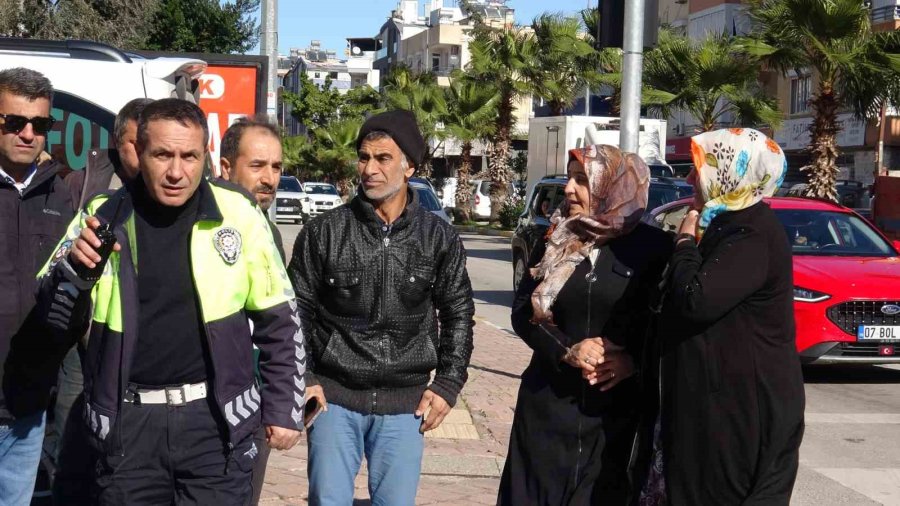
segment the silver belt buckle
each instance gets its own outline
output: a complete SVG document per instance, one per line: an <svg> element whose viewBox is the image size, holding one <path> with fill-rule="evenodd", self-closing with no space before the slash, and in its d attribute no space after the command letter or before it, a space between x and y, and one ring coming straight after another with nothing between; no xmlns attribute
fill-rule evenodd
<svg viewBox="0 0 900 506"><path fill-rule="evenodd" d="M184 386L173 388L165 388L166 397L166 401L169 406L184 406L187 404L186 399L186 390Z"/></svg>

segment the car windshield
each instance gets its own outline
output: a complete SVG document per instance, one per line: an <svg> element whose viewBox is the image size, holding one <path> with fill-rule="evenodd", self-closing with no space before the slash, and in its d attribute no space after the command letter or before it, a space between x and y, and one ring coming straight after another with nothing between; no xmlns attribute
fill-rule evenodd
<svg viewBox="0 0 900 506"><path fill-rule="evenodd" d="M784 209L775 211L786 231L791 244L794 255L888 257L896 254L891 246L865 221L854 215L845 213L804 210L789 210Z"/></svg>
<svg viewBox="0 0 900 506"><path fill-rule="evenodd" d="M668 203L676 201L681 197L677 188L673 186L664 185L650 184L647 209L649 211Z"/></svg>
<svg viewBox="0 0 900 506"><path fill-rule="evenodd" d="M320 195L330 195L337 196L339 195L334 187L330 185L306 185L305 187L306 193Z"/></svg>
<svg viewBox="0 0 900 506"><path fill-rule="evenodd" d="M292 177L286 177L280 179L278 191L282 191L302 193L303 190L298 180Z"/></svg>
<svg viewBox="0 0 900 506"><path fill-rule="evenodd" d="M429 188L417 186L412 187L415 189L418 195L419 203L422 207L429 211L438 211L442 209L441 205L434 194Z"/></svg>

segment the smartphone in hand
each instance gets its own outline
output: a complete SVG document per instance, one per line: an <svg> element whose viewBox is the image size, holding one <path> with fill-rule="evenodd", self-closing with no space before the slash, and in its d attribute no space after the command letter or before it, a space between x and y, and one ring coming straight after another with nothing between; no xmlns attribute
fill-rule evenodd
<svg viewBox="0 0 900 506"><path fill-rule="evenodd" d="M324 410L324 406L318 402L318 398L312 397L307 400L304 409L304 426L308 431L316 419Z"/></svg>

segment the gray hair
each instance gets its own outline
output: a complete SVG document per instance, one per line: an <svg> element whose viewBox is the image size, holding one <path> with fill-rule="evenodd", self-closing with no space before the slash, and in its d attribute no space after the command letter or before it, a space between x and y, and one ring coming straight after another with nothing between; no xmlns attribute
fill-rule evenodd
<svg viewBox="0 0 900 506"><path fill-rule="evenodd" d="M5 93L9 93L13 95L25 97L31 101L38 99L46 99L52 102L53 90L51 82L41 73L31 69L18 67L0 71L0 94Z"/></svg>
<svg viewBox="0 0 900 506"><path fill-rule="evenodd" d="M363 139L363 141L375 141L384 139L388 139L393 140L390 134L384 131L379 130L375 130L367 134ZM401 169L404 171L408 170L410 166L410 161L408 156L401 149L401 154L403 155L403 159L401 161Z"/></svg>
<svg viewBox="0 0 900 506"><path fill-rule="evenodd" d="M261 115L250 117L243 117L234 122L226 131L221 141L220 156L228 160L230 164L234 164L238 156L241 141L246 131L252 128L258 128L270 134L275 138L280 140L280 133L277 127L268 121L267 117Z"/></svg>
<svg viewBox="0 0 900 506"><path fill-rule="evenodd" d="M148 138L147 130L150 122L163 120L174 121L186 127L196 127L201 129L203 134L203 145L205 150L208 146L209 140L209 130L206 115L197 105L185 100L174 98L157 100L147 105L138 120L137 140L139 145L146 145Z"/></svg>
<svg viewBox="0 0 900 506"><path fill-rule="evenodd" d="M128 122L131 121L138 123L141 114L146 106L153 102L153 99L145 98L137 98L130 101L124 106L120 110L115 119L114 128L114 139L117 146L121 144L123 139Z"/></svg>

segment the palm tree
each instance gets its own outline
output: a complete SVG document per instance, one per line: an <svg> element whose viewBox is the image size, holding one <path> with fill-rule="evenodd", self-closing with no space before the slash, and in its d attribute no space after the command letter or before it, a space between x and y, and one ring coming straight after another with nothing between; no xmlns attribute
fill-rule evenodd
<svg viewBox="0 0 900 506"><path fill-rule="evenodd" d="M387 110L405 109L413 112L428 147L425 158L418 170L420 176L427 177L431 174L431 166L430 162L436 150L440 147L440 143L432 143L433 140L443 141L445 135L444 131L440 128L441 120L447 110L443 89L437 83L436 75L429 72L415 73L404 64L393 68L383 88L383 99Z"/></svg>
<svg viewBox="0 0 900 506"><path fill-rule="evenodd" d="M557 14L544 14L534 20L532 25L537 50L534 65L525 69L529 80L533 85L534 94L544 99L549 105L552 116L559 116L574 103L587 87L597 83L599 78L600 55L581 32L581 23L578 18L561 16Z"/></svg>
<svg viewBox="0 0 900 506"><path fill-rule="evenodd" d="M494 132L497 109L500 98L496 88L475 81L463 75L457 75L446 90L447 113L444 119L446 131L461 143L461 164L458 170L455 200L457 209L464 215L464 221L468 221L471 207L472 190L469 179L472 162L471 155L474 141L487 138Z"/></svg>
<svg viewBox="0 0 900 506"><path fill-rule="evenodd" d="M724 35L714 36L695 42L667 31L661 31L658 46L645 55L644 79L648 86L659 91L662 104L654 104L651 108L659 111L666 117L672 109L680 109L689 113L697 120L702 131L709 131L722 125L724 117L728 114L733 116L733 124L747 126L765 125L778 126L782 118L775 100L765 97L757 82L759 67L758 59L741 52L732 39Z"/></svg>
<svg viewBox="0 0 900 506"><path fill-rule="evenodd" d="M292 136L282 137L283 163L286 173L294 175L299 175L304 166L305 154L311 145L308 137L304 135Z"/></svg>
<svg viewBox="0 0 900 506"><path fill-rule="evenodd" d="M482 26L474 29L474 37L469 46L471 57L468 70L473 79L482 84L495 86L499 95L497 115L495 122L495 132L492 138L489 162L489 177L491 181L491 223L499 223L499 214L502 204L508 196L508 187L512 177L508 157L511 141L514 120L513 116L516 100L531 93L531 84L528 80L528 69L534 65L536 49L534 36L517 28L492 29Z"/></svg>
<svg viewBox="0 0 900 506"><path fill-rule="evenodd" d="M785 75L790 71L812 70L818 78L818 85L809 102L815 116L810 128L810 144L807 148L812 157L812 165L802 168L812 173L807 191L808 196L837 200L835 181L838 170L836 164L839 153L836 138L840 128L836 116L841 109L851 109L859 118L872 118L884 103L898 103L900 83L900 35L896 32L872 33L870 11L865 2L857 0L752 0L748 11L755 26L751 36L741 42L749 53L763 57L768 65Z"/></svg>
<svg viewBox="0 0 900 506"><path fill-rule="evenodd" d="M358 158L356 147L356 140L363 122L357 119L344 119L330 123L325 127L318 128L313 131L313 139L315 147L310 154L315 158L307 162L320 168L323 174L329 175L334 179L341 194L352 198L353 182L357 177L356 162Z"/></svg>

